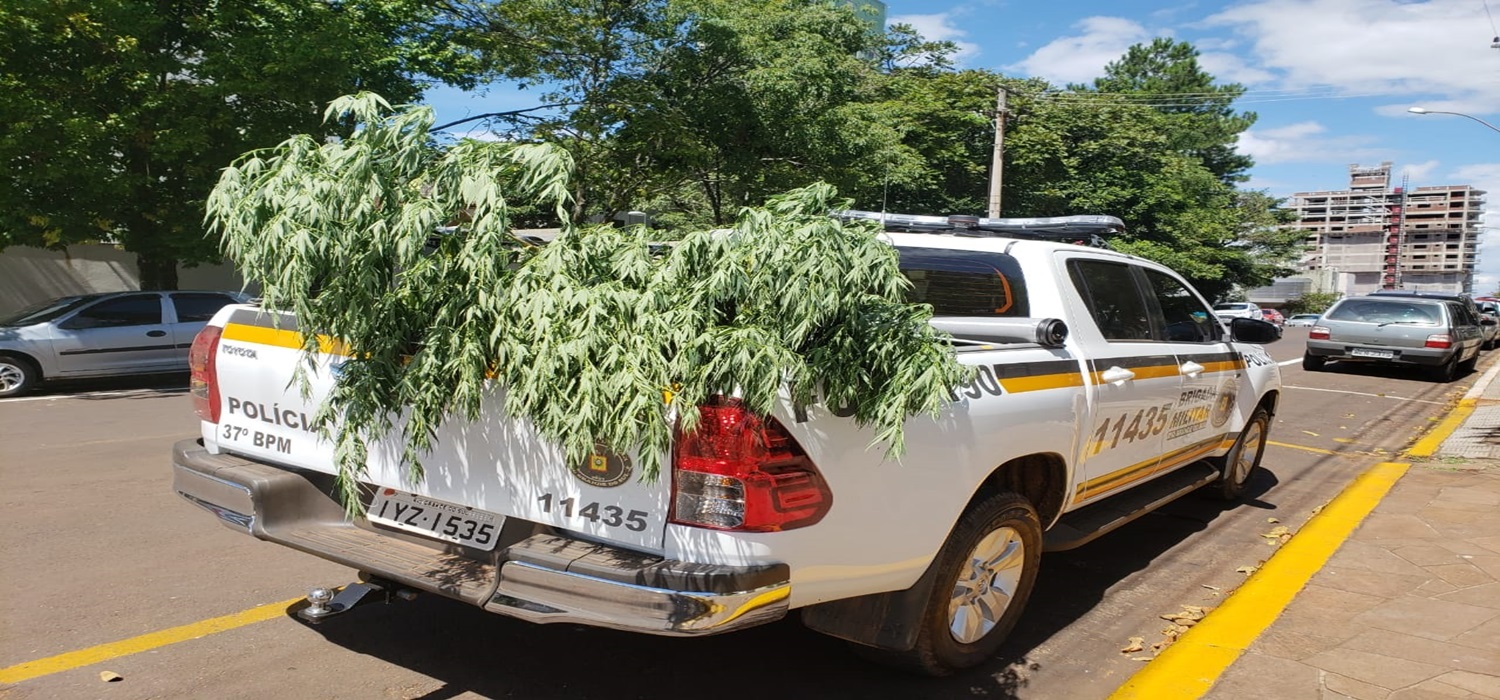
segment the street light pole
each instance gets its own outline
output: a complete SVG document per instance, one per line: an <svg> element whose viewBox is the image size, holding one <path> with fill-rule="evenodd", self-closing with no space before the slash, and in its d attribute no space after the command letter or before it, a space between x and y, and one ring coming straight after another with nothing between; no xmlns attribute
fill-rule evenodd
<svg viewBox="0 0 1500 700"><path fill-rule="evenodd" d="M1428 110L1421 107L1410 107L1407 112L1420 115L1433 114L1446 114L1464 117L1480 123L1494 131L1500 132L1500 128L1484 120L1474 116L1462 113L1448 111Z"/></svg>

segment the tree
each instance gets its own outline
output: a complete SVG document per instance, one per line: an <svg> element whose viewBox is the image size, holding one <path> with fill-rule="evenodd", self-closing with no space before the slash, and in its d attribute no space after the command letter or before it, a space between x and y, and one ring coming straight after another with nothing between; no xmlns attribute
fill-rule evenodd
<svg viewBox="0 0 1500 700"><path fill-rule="evenodd" d="M1086 104L1020 97L1011 104L1016 119L1008 135L1006 212L1015 216L1056 216L1081 213L1105 213L1121 217L1127 224L1126 233L1113 242L1115 248L1160 262L1180 272L1211 300L1238 286L1257 286L1271 280L1300 249L1300 235L1280 226L1287 214L1274 210L1274 201L1262 193L1242 192L1225 183L1197 159L1171 148L1176 121L1158 111L1123 99L1100 99Z"/></svg>
<svg viewBox="0 0 1500 700"><path fill-rule="evenodd" d="M1244 87L1238 83L1217 84L1214 76L1202 70L1197 60L1198 52L1191 44L1158 37L1150 43L1132 45L1122 58L1107 65L1104 76L1094 81L1093 90L1101 94L1122 97L1151 107L1169 116L1171 123L1169 144L1173 148L1198 159L1213 173L1226 182L1244 181L1254 160L1234 149L1238 136L1255 122L1257 116L1251 112L1235 113L1232 103L1244 94Z"/></svg>
<svg viewBox="0 0 1500 700"><path fill-rule="evenodd" d="M1326 310L1342 297L1342 294L1335 292L1309 292L1289 300L1285 307L1285 312L1289 315L1307 313L1315 313L1320 314Z"/></svg>
<svg viewBox="0 0 1500 700"><path fill-rule="evenodd" d="M346 132L347 125L320 122L321 107L334 97L357 88L377 90L404 102L420 94L414 72L459 73L465 59L428 41L420 24L427 12L418 0L232 0L226 3L203 0L12 0L0 7L0 144L0 244L57 248L85 241L116 242L137 255L144 288L175 288L177 263L193 264L219 258L218 241L203 234L203 203L220 169L243 151L304 131L324 136Z"/></svg>
<svg viewBox="0 0 1500 700"><path fill-rule="evenodd" d="M369 443L396 431L417 479L435 427L452 416L475 418L493 381L503 388L506 412L526 420L574 461L600 449L638 453L646 475L653 475L672 442L674 411L691 430L698 413L675 408L700 405L713 395L738 395L754 412L769 413L785 388L794 404L844 407L899 454L903 421L912 413L936 413L950 403L948 390L969 375L929 323L931 307L907 304L896 252L869 225L840 223L827 212L848 206L824 183L772 197L763 207L743 208L730 231L686 230L670 248L651 246L639 230L569 226L550 244L537 248L512 236L509 215L513 201L549 208L566 221L572 160L555 145L462 141L445 149L432 147L430 109L412 107L392 116L378 96L364 94L335 101L328 116L358 125L350 137L335 144L300 135L271 150L250 153L225 170L208 203L209 218L247 278L261 282L265 306L293 311L311 353L324 336L341 342L349 356L316 422L335 443L344 504L353 511ZM434 240L434 231L446 223L459 225Z"/></svg>
<svg viewBox="0 0 1500 700"><path fill-rule="evenodd" d="M874 98L876 65L869 57L884 46L884 34L872 31L845 5L817 0L777 0L749 3L733 0L511 0L501 3L477 1L454 6L454 22L467 29L465 44L485 56L494 78L543 88L538 108L494 115L494 126L518 138L538 139L567 148L577 165L569 219L581 221L642 207L676 214L676 220L721 224L732 220L739 207L762 201L770 194L822 180L853 192L874 172L906 166L915 156L902 145L884 104Z"/></svg>

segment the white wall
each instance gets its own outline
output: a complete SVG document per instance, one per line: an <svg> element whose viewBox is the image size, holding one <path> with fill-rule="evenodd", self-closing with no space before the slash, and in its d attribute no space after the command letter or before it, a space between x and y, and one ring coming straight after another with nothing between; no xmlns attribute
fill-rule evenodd
<svg viewBox="0 0 1500 700"><path fill-rule="evenodd" d="M134 255L111 245L92 244L70 246L65 252L15 246L0 251L0 316L39 302L62 296L98 292L131 291L139 289L139 274ZM242 279L229 264L179 268L179 289L241 290Z"/></svg>

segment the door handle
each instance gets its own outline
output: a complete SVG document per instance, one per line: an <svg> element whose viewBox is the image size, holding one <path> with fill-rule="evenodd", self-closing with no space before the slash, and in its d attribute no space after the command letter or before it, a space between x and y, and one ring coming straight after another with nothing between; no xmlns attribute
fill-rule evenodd
<svg viewBox="0 0 1500 700"><path fill-rule="evenodd" d="M1206 368L1198 363L1192 361L1188 361L1179 367L1181 373L1190 377L1196 378L1204 372Z"/></svg>
<svg viewBox="0 0 1500 700"><path fill-rule="evenodd" d="M1135 373L1127 369L1117 366L1113 366L1101 373L1101 379L1105 382L1113 384L1120 384L1135 377Z"/></svg>
<svg viewBox="0 0 1500 700"><path fill-rule="evenodd" d="M160 330L152 330L145 333L149 337L163 337L167 335L166 331Z"/></svg>

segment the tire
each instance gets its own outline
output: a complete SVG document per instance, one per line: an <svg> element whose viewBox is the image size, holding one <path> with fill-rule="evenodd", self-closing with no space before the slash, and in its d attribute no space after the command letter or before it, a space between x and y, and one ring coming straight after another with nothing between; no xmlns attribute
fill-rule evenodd
<svg viewBox="0 0 1500 700"><path fill-rule="evenodd" d="M22 358L10 355L0 355L0 398L19 396L29 391L40 380L40 373L30 361Z"/></svg>
<svg viewBox="0 0 1500 700"><path fill-rule="evenodd" d="M1302 362L1302 366L1305 371L1315 372L1323 369L1327 361L1325 357L1311 355L1310 353L1305 353Z"/></svg>
<svg viewBox="0 0 1500 700"><path fill-rule="evenodd" d="M1459 362L1457 352L1448 362L1441 365L1429 368L1429 376L1433 381L1441 383L1449 383L1455 380L1457 375Z"/></svg>
<svg viewBox="0 0 1500 700"><path fill-rule="evenodd" d="M1480 359L1480 351L1476 350L1475 355L1469 359L1459 364L1458 367L1459 372L1466 374L1474 372Z"/></svg>
<svg viewBox="0 0 1500 700"><path fill-rule="evenodd" d="M1213 460L1220 472L1220 479L1213 483L1214 494L1224 500L1239 500L1242 496L1250 474L1260 466L1268 436L1269 416L1265 408L1257 408L1245 425L1229 452L1222 457Z"/></svg>
<svg viewBox="0 0 1500 700"><path fill-rule="evenodd" d="M1001 492L975 505L962 515L934 562L937 574L932 590L916 624L919 630L914 649L897 651L855 646L861 655L881 663L930 676L943 676L980 664L992 658L1016 624L1035 584L1042 547L1042 530L1037 512L1030 502L1015 493Z"/></svg>

